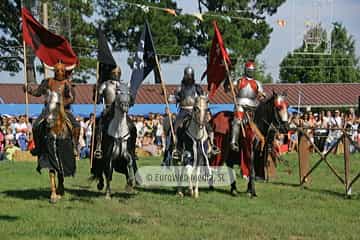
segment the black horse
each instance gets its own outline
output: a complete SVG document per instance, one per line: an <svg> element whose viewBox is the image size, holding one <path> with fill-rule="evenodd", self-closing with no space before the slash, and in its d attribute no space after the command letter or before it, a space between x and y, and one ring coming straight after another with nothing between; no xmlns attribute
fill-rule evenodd
<svg viewBox="0 0 360 240"><path fill-rule="evenodd" d="M91 172L92 174L92 178L98 180L97 188L102 191L104 185L103 175L106 179L106 198L110 200L111 194L110 183L112 179L113 170L126 175L127 184L126 185L126 189L129 193L135 185L135 174L137 169L136 162L135 148L137 133L135 126L127 114L130 102L130 97L128 87L124 85L121 85L117 92L115 99L109 110L104 114L101 117L100 121L102 122L101 127L97 127L94 131L101 131L101 150L102 154L97 154L93 147L92 149L93 159ZM93 145L96 146L97 142Z"/></svg>
<svg viewBox="0 0 360 240"><path fill-rule="evenodd" d="M265 164L264 159L267 159L266 155L269 144L272 144L274 136L273 130L277 130L286 131L288 118L286 97L286 93L278 94L274 93L271 97L259 104L255 111L253 122L256 127L264 138L265 140L265 148L261 149L259 140L249 143L241 136L239 140L243 146L249 144L251 149L250 156L250 177L247 190L252 196L256 196L254 179L255 181L255 170L257 170L256 175L260 176L264 169ZM239 152L235 152L230 148L231 124L233 117L233 112L228 111L224 111L216 114L211 121L215 136L215 143L220 150L221 148L221 153L213 158L211 162L211 166L220 166L225 162L228 167L232 168L236 164L240 164L240 156ZM236 185L235 176L231 175L230 178L233 182L231 188L232 194L236 195Z"/></svg>
<svg viewBox="0 0 360 240"><path fill-rule="evenodd" d="M256 109L254 118L254 122L258 128L265 138L265 146L262 150L258 147L254 149L254 160L255 158L254 165L255 175L261 179L268 179L269 175L265 173L265 169L267 169L268 161L268 157L273 151L273 143L275 136L277 132L283 133L287 133L289 127L288 124L288 113L287 108L288 106L286 97L288 95L284 92L280 94L273 93L273 96L269 100L262 103Z"/></svg>

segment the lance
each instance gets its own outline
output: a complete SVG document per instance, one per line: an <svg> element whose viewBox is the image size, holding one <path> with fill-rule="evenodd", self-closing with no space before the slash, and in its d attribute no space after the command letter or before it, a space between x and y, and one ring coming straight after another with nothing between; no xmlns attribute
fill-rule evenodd
<svg viewBox="0 0 360 240"><path fill-rule="evenodd" d="M236 96L234 87L231 77L229 68L227 62L225 58L225 56L223 56L223 60L225 67L226 72L228 77L230 88L233 100L235 107L236 110ZM244 138L246 135L245 136L245 131L242 121L240 121L240 125L242 130L242 134Z"/></svg>
<svg viewBox="0 0 360 240"><path fill-rule="evenodd" d="M166 88L165 83L162 77L162 73L160 67L159 61L157 56L155 53L155 60L159 73L160 80L163 93L164 97L164 99L166 106L168 110L167 112L169 119L170 128L173 142L176 147L176 142L177 142L176 138L172 121L172 114L170 110L169 104L167 96L167 92Z"/></svg>
<svg viewBox="0 0 360 240"><path fill-rule="evenodd" d="M95 148L94 144L95 140L96 122L96 107L98 95L98 90L99 72L99 68L100 64L98 60L96 70L96 78L94 102L93 105L94 106L93 110L94 118L94 122L91 124L93 125L91 143L91 147L93 151L90 152L93 154L90 154L90 169L92 168L93 160L93 156L95 152ZM101 129L100 130L101 132Z"/></svg>

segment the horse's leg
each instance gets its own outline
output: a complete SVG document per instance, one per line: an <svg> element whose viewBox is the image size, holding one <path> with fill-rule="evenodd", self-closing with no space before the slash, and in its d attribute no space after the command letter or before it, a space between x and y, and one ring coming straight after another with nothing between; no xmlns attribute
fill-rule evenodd
<svg viewBox="0 0 360 240"><path fill-rule="evenodd" d="M58 186L56 190L56 194L58 194L60 196L64 196L65 193L64 188L64 177L63 175L58 173L57 177L58 179Z"/></svg>
<svg viewBox="0 0 360 240"><path fill-rule="evenodd" d="M58 197L56 193L56 184L55 175L55 171L51 170L49 171L50 187L51 192L50 201L52 203L56 203L56 202L58 199Z"/></svg>
<svg viewBox="0 0 360 240"><path fill-rule="evenodd" d="M208 180L209 188L210 190L214 190L214 185L213 187L214 183L214 176L215 174L213 173L215 170L215 169L212 169L211 168L212 174ZM219 169L217 167L216 170L217 173Z"/></svg>
<svg viewBox="0 0 360 240"><path fill-rule="evenodd" d="M199 196L199 180L200 172L201 168L198 166L196 166L195 169L195 181L194 194L194 198L198 198Z"/></svg>
<svg viewBox="0 0 360 240"><path fill-rule="evenodd" d="M113 169L112 168L112 156L109 160L109 161L105 166L104 172L106 180L105 199L111 199L111 189L110 185L112 178Z"/></svg>
<svg viewBox="0 0 360 240"><path fill-rule="evenodd" d="M107 199L111 199L111 189L110 185L112 176L112 169L106 169L105 173L106 181L106 186L105 195L106 193L105 198Z"/></svg>
<svg viewBox="0 0 360 240"><path fill-rule="evenodd" d="M248 191L251 197L255 197L257 196L255 190L255 176L254 159L254 154L252 150L250 161L250 176L248 184Z"/></svg>
<svg viewBox="0 0 360 240"><path fill-rule="evenodd" d="M231 195L235 196L239 195L238 194L236 183L236 176L235 172L233 168L233 166L228 166L227 168L231 184L231 188L230 191Z"/></svg>
<svg viewBox="0 0 360 240"><path fill-rule="evenodd" d="M127 157L127 176L126 174L127 182L127 189L128 191L132 191L134 186L135 186L135 176L133 164L133 160L130 154L128 152Z"/></svg>
<svg viewBox="0 0 360 240"><path fill-rule="evenodd" d="M194 196L194 192L192 178L193 166L188 164L188 165L185 166L186 174L188 178L188 185L189 183L188 189L189 187L189 193L192 198Z"/></svg>
<svg viewBox="0 0 360 240"><path fill-rule="evenodd" d="M135 180L134 173L134 169L132 163L131 157L129 155L130 159L131 160L128 160L127 166L126 179L127 182L125 187L125 191L129 193L130 193L134 192Z"/></svg>
<svg viewBox="0 0 360 240"><path fill-rule="evenodd" d="M179 197L183 197L184 195L182 189L182 182L184 179L184 171L185 167L182 167L180 171L180 166L176 166L178 167L175 167L175 174L177 181L177 194Z"/></svg>
<svg viewBox="0 0 360 240"><path fill-rule="evenodd" d="M103 190L104 186L104 179L102 173L101 175L98 179L97 189L100 191Z"/></svg>

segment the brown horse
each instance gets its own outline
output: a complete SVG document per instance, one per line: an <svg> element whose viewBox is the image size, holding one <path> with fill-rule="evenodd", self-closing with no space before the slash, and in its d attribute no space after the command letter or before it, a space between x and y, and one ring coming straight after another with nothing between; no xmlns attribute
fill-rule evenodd
<svg viewBox="0 0 360 240"><path fill-rule="evenodd" d="M47 168L49 171L51 196L50 194L50 202L54 203L64 195L64 177L74 175L76 166L75 163L75 158L73 150L72 131L72 126L70 120L69 120L65 111L61 95L54 91L49 90L47 96L47 103L41 117L42 117L40 128L41 134L45 140L41 147L41 152L38 158L38 169L39 173L42 168ZM58 185L56 188L56 175L58 180Z"/></svg>
<svg viewBox="0 0 360 240"><path fill-rule="evenodd" d="M264 101L259 104L254 113L253 122L257 131L264 137L266 148L261 147L259 140L255 138L254 142L246 142L247 138L241 137L239 140L243 149L241 152L235 152L230 149L231 124L233 117L233 112L226 111L217 113L213 118L211 122L214 130L215 139L215 143L220 150L221 148L221 154L214 157L211 162L211 166L222 166L225 162L227 166L231 168L237 164L242 165L241 154L246 155L250 162L248 163L250 172L247 192L251 194L251 196L256 196L255 189L255 170L257 176L262 175L266 164L264 161L268 152L267 146L272 143L274 135L273 131L286 131L288 118L286 93L279 94L273 93L273 96ZM233 195L236 195L236 182L235 176L231 175L230 178L232 181L231 191ZM254 134L253 129L247 126L245 129L245 134Z"/></svg>

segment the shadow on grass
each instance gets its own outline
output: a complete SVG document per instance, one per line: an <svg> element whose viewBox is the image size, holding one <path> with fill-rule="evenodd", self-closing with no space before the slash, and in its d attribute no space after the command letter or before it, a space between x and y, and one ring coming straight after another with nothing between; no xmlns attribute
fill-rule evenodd
<svg viewBox="0 0 360 240"><path fill-rule="evenodd" d="M337 192L332 190L324 189L318 189L307 187L302 188L307 191L317 193L329 195L340 198L345 199L346 199L345 192Z"/></svg>
<svg viewBox="0 0 360 240"><path fill-rule="evenodd" d="M298 183L292 183L276 182L270 182L272 181L268 182L269 184L281 186L294 187L300 187L302 186Z"/></svg>
<svg viewBox="0 0 360 240"><path fill-rule="evenodd" d="M135 193L123 192L113 192L112 197L115 198L121 198L127 200L125 199L130 199L135 197L140 193L134 192Z"/></svg>
<svg viewBox="0 0 360 240"><path fill-rule="evenodd" d="M176 188L148 188L142 187L138 187L135 189L141 192L152 193L162 195L171 195L175 196L176 194Z"/></svg>
<svg viewBox="0 0 360 240"><path fill-rule="evenodd" d="M75 196L82 198L94 198L99 197L103 195L105 195L101 192L97 191L93 191L85 189L74 189L66 188L65 191Z"/></svg>
<svg viewBox="0 0 360 240"><path fill-rule="evenodd" d="M50 195L50 190L48 189L25 189L23 190L10 190L1 192L1 194L3 194L9 197L21 199L25 200L44 199L48 199Z"/></svg>
<svg viewBox="0 0 360 240"><path fill-rule="evenodd" d="M11 222L15 221L19 219L20 218L16 216L4 215L0 215L0 221L6 221Z"/></svg>

